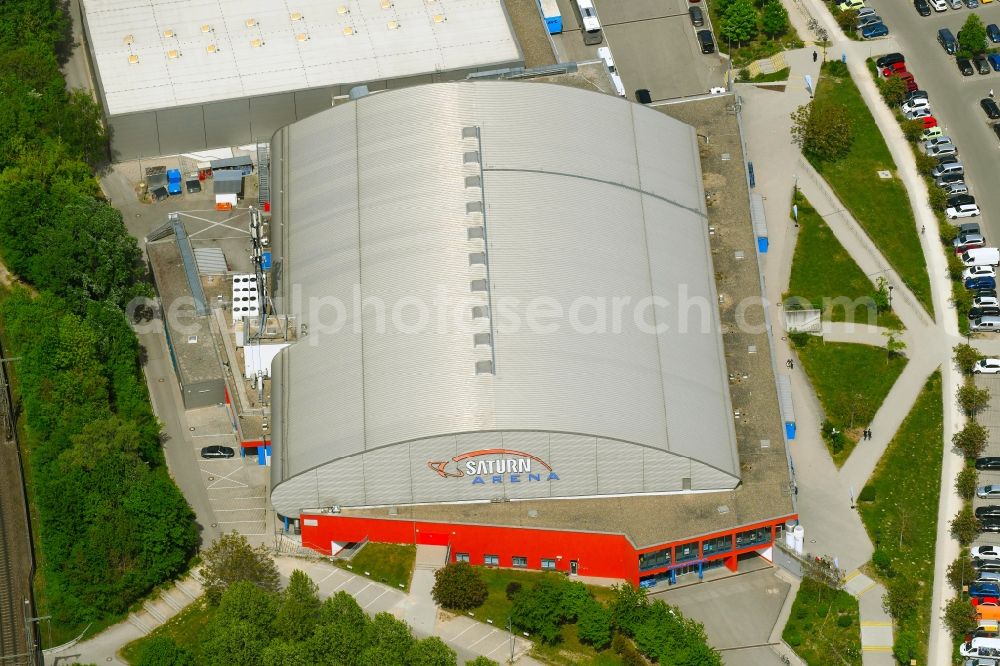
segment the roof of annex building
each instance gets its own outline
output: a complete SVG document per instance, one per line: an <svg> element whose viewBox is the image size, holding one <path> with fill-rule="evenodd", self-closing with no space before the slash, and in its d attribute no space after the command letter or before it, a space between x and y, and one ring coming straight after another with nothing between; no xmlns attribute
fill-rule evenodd
<svg viewBox="0 0 1000 666"><path fill-rule="evenodd" d="M450 70L470 69L519 59L520 50L500 0L298 0L276 3L269 0L82 0L87 28L109 115L113 115L358 82L386 80Z"/></svg>
<svg viewBox="0 0 1000 666"><path fill-rule="evenodd" d="M278 133L271 148L287 172L274 213L281 220L279 296L310 329L309 336L275 359L275 421L284 428L274 470L283 479L333 461L401 443L471 432L502 431L583 434L689 458L736 478L740 473L718 314L696 135L690 126L620 98L559 86L517 82L464 82L421 86L373 94L299 121ZM345 303L337 333L322 332L331 312L309 312L307 303ZM406 316L399 322L380 316L377 307L351 308L358 298ZM434 313L426 326L412 319L421 303Z"/></svg>

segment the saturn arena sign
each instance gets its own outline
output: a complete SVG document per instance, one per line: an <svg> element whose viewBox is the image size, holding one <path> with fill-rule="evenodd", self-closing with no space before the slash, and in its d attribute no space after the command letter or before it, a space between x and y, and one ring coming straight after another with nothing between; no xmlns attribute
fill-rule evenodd
<svg viewBox="0 0 1000 666"><path fill-rule="evenodd" d="M456 478L471 477L472 485L545 481L556 481L560 478L550 465L540 458L529 453L507 449L484 449L461 454L444 461L431 461L427 463L429 468L443 478Z"/></svg>

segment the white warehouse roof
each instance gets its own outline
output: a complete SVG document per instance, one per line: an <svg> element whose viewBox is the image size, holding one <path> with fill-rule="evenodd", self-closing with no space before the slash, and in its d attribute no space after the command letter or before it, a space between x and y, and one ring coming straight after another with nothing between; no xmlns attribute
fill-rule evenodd
<svg viewBox="0 0 1000 666"><path fill-rule="evenodd" d="M349 83L391 79L517 60L520 52L500 0L297 0L277 3L270 0L82 0L89 36L109 115L120 114Z"/></svg>
<svg viewBox="0 0 1000 666"><path fill-rule="evenodd" d="M586 496L732 488L739 483L739 465L717 306L695 130L659 112L612 96L539 83L479 81L428 85L374 94L299 121L277 133L272 144L274 190L272 236L280 263L279 304L308 328L308 335L275 357L272 374L274 443L272 500L279 512L294 516L300 507L481 500L496 490L452 484L427 470L427 464L469 451L508 448L530 453L561 469L559 483L517 484L505 492L512 497ZM616 327L614 299L627 299ZM607 315L605 331L600 330L596 309ZM541 312L540 327L525 323ZM559 307L563 317L543 314ZM420 325L424 305L430 318Z"/></svg>

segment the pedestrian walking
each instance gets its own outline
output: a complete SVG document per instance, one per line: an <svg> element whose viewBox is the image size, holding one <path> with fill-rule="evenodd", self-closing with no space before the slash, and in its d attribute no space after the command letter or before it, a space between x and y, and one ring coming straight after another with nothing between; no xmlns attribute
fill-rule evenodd
<svg viewBox="0 0 1000 666"><path fill-rule="evenodd" d="M812 59L814 63L817 62L818 56L817 52L814 50L812 54Z"/></svg>
<svg viewBox="0 0 1000 666"><path fill-rule="evenodd" d="M989 91L989 97L992 98L994 97L994 92L992 88Z"/></svg>
<svg viewBox="0 0 1000 666"><path fill-rule="evenodd" d="M925 225L922 225L921 230L921 235L924 235L925 233Z"/></svg>

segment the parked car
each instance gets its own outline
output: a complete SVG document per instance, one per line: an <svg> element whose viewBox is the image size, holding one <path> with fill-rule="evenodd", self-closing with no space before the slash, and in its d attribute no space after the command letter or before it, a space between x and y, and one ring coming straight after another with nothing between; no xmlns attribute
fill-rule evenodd
<svg viewBox="0 0 1000 666"><path fill-rule="evenodd" d="M978 470L1000 470L1000 457L994 456L989 457L981 457L976 459L974 467ZM978 368L980 363L987 362L992 362L992 365L987 366L990 375L1000 373L1000 359L984 359L975 365L973 372L981 372L975 368ZM998 505L996 515L1000 515L1000 507ZM977 516L979 515L977 509Z"/></svg>
<svg viewBox="0 0 1000 666"><path fill-rule="evenodd" d="M904 114L913 111L917 109L930 108L929 98L925 97L916 97L903 102L901 106L901 110Z"/></svg>
<svg viewBox="0 0 1000 666"><path fill-rule="evenodd" d="M867 26L879 23L883 23L883 18L875 14L871 14L864 16L859 16L857 20L856 27L857 30L862 30Z"/></svg>
<svg viewBox="0 0 1000 666"><path fill-rule="evenodd" d="M950 136L942 135L944 134L927 139L923 142L925 153L929 149L935 146L943 144L953 144L952 140Z"/></svg>
<svg viewBox="0 0 1000 666"><path fill-rule="evenodd" d="M991 23L986 26L986 30L987 36L990 41L994 43L1000 43L1000 28L996 23Z"/></svg>
<svg viewBox="0 0 1000 666"><path fill-rule="evenodd" d="M946 216L950 219L958 219L979 216L981 213L977 204L973 203L974 204L964 204L957 206L950 206L946 208Z"/></svg>
<svg viewBox="0 0 1000 666"><path fill-rule="evenodd" d="M991 53L987 55L987 60L990 65L994 71L1000 71L1000 54L995 53Z"/></svg>
<svg viewBox="0 0 1000 666"><path fill-rule="evenodd" d="M901 63L905 62L904 56L901 53L893 52L880 57L876 59L876 65L879 70L898 62Z"/></svg>
<svg viewBox="0 0 1000 666"><path fill-rule="evenodd" d="M928 156L937 157L945 157L957 155L957 148L954 144L948 143L943 143L932 147L926 151Z"/></svg>
<svg viewBox="0 0 1000 666"><path fill-rule="evenodd" d="M970 266L964 269L962 276L964 281L971 278L986 277L995 278L996 276L995 268L993 266L983 265L978 266Z"/></svg>
<svg viewBox="0 0 1000 666"><path fill-rule="evenodd" d="M1000 516L1000 505L984 505L976 508L975 513L976 517L980 518L984 516ZM978 466L978 460L977 462L977 468Z"/></svg>
<svg viewBox="0 0 1000 666"><path fill-rule="evenodd" d="M993 307L971 308L968 313L968 318L971 320L978 319L984 317L1000 317L1000 306L991 306ZM1000 496L999 492L997 496Z"/></svg>
<svg viewBox="0 0 1000 666"><path fill-rule="evenodd" d="M939 12L947 11L948 7L946 0L929 0L929 3L934 11Z"/></svg>
<svg viewBox="0 0 1000 666"><path fill-rule="evenodd" d="M998 138L999 140L1000 138L1000 123L995 123L990 126Z"/></svg>
<svg viewBox="0 0 1000 666"><path fill-rule="evenodd" d="M937 162L939 166L949 165L958 163L958 157L955 155L943 155L936 158Z"/></svg>
<svg viewBox="0 0 1000 666"><path fill-rule="evenodd" d="M967 8L972 9L978 8L979 4L978 0L965 0L965 4Z"/></svg>
<svg viewBox="0 0 1000 666"><path fill-rule="evenodd" d="M696 27L702 27L704 24L704 16L701 8L697 6L691 6L689 9L689 13L692 24Z"/></svg>
<svg viewBox="0 0 1000 666"><path fill-rule="evenodd" d="M235 452L233 448L227 446L215 445L204 447L201 450L201 457L209 459L226 459L235 457Z"/></svg>
<svg viewBox="0 0 1000 666"><path fill-rule="evenodd" d="M998 666L998 663L996 659L984 657L970 657L963 662L963 666Z"/></svg>
<svg viewBox="0 0 1000 666"><path fill-rule="evenodd" d="M992 484L991 484L978 487L976 493L978 498L985 499L1000 497L1000 485ZM997 594L989 596L1000 596L1000 590Z"/></svg>
<svg viewBox="0 0 1000 666"><path fill-rule="evenodd" d="M995 583L982 583L976 582L969 585L968 593L971 598L995 598L1000 597L1000 587Z"/></svg>
<svg viewBox="0 0 1000 666"><path fill-rule="evenodd" d="M962 195L950 196L946 201L946 206L956 206L966 204L974 204L976 201L972 195L964 194ZM982 237L982 234L978 224L974 224L974 228L959 229L958 237L966 237L974 234Z"/></svg>
<svg viewBox="0 0 1000 666"><path fill-rule="evenodd" d="M652 98L649 89L637 89L635 93L636 99L638 103L644 104L648 104L652 102Z"/></svg>
<svg viewBox="0 0 1000 666"><path fill-rule="evenodd" d="M931 8L930 3L926 0L914 0L914 6L919 15L925 17L930 16L931 12Z"/></svg>
<svg viewBox="0 0 1000 666"><path fill-rule="evenodd" d="M699 42L702 54L710 54L715 52L715 42L711 30L706 29L697 31L697 38Z"/></svg>
<svg viewBox="0 0 1000 666"><path fill-rule="evenodd" d="M935 183L940 187L945 187L952 183L959 182L964 180L964 174L948 173L950 174L943 174L940 176L935 176Z"/></svg>
<svg viewBox="0 0 1000 666"><path fill-rule="evenodd" d="M908 120L917 120L929 117L932 117L932 112L930 106L913 107L912 111L904 112L904 117Z"/></svg>
<svg viewBox="0 0 1000 666"><path fill-rule="evenodd" d="M983 247L979 248L972 248L959 255L962 264L967 267L987 267L992 269L1000 263L1000 249L993 247Z"/></svg>
<svg viewBox="0 0 1000 666"><path fill-rule="evenodd" d="M903 100L903 104L919 98L928 99L928 92L921 90L916 90L906 94Z"/></svg>
<svg viewBox="0 0 1000 666"><path fill-rule="evenodd" d="M954 195L965 194L969 192L968 186L964 181L960 180L952 183L946 183L944 187L945 193L948 195Z"/></svg>
<svg viewBox="0 0 1000 666"><path fill-rule="evenodd" d="M861 32L863 39L871 39L888 36L889 34L889 30L885 24L880 22L865 26Z"/></svg>
<svg viewBox="0 0 1000 666"><path fill-rule="evenodd" d="M974 72L972 64L968 58L962 57L958 57L956 60L956 64L958 68L963 76L972 76Z"/></svg>
<svg viewBox="0 0 1000 666"><path fill-rule="evenodd" d="M936 126L931 128L925 128L920 135L920 139L924 141L937 137L943 136L943 129Z"/></svg>
<svg viewBox="0 0 1000 666"><path fill-rule="evenodd" d="M922 124L922 127L925 129L938 126L938 122L934 116L928 116L917 120L919 120Z"/></svg>
<svg viewBox="0 0 1000 666"><path fill-rule="evenodd" d="M979 223L975 221L970 221L968 222L964 222L958 225L957 228L959 234L970 233L982 233Z"/></svg>
<svg viewBox="0 0 1000 666"><path fill-rule="evenodd" d="M996 290L996 281L995 276L975 276L977 277L963 278L963 283L966 289L979 291L982 290Z"/></svg>
<svg viewBox="0 0 1000 666"><path fill-rule="evenodd" d="M980 104L981 107L989 119L993 120L1000 119L1000 108L994 100L988 97L981 99Z"/></svg>
<svg viewBox="0 0 1000 666"><path fill-rule="evenodd" d="M953 55L956 53L958 45L957 41L954 36L948 28L940 28L937 34L937 39L948 55Z"/></svg>
<svg viewBox="0 0 1000 666"><path fill-rule="evenodd" d="M995 562L1000 562L1000 547L988 545L976 546L971 548L970 553L971 557L975 560Z"/></svg>
<svg viewBox="0 0 1000 666"><path fill-rule="evenodd" d="M933 169L931 173L932 177L937 178L946 175L955 175L964 176L964 167L960 164L956 163L942 164L939 163L939 165Z"/></svg>
<svg viewBox="0 0 1000 666"><path fill-rule="evenodd" d="M201 182L197 179L190 179L185 182L186 189L188 194L193 194L198 193L202 191Z"/></svg>
<svg viewBox="0 0 1000 666"><path fill-rule="evenodd" d="M961 9L963 5L962 0L947 0L949 5L952 9Z"/></svg>
<svg viewBox="0 0 1000 666"><path fill-rule="evenodd" d="M979 54L974 57L973 61L977 70L980 75L985 75L991 73L991 66L985 55Z"/></svg>
<svg viewBox="0 0 1000 666"><path fill-rule="evenodd" d="M986 243L986 239L982 234L974 233L960 234L953 240L953 248L956 254L961 254L970 249L976 248L985 247Z"/></svg>
<svg viewBox="0 0 1000 666"><path fill-rule="evenodd" d="M979 518L980 530L981 532L994 533L1000 533L1000 516L992 516L980 519ZM988 635L992 637L997 635L993 633L981 635Z"/></svg>

